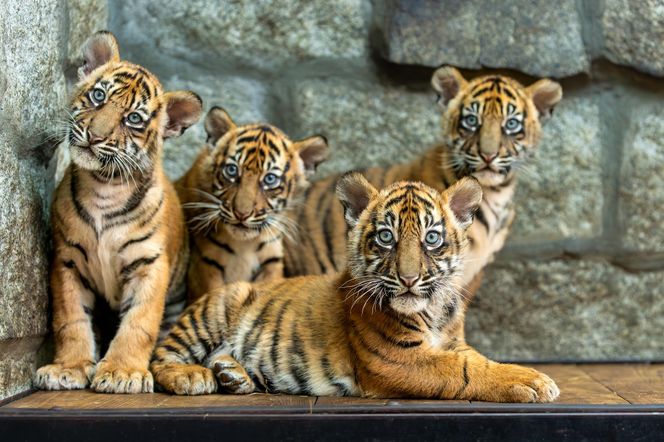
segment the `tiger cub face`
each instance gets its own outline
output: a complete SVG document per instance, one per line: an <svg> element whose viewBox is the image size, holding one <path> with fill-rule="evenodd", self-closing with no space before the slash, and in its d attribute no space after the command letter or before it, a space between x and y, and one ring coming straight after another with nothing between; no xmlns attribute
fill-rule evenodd
<svg viewBox="0 0 664 442"><path fill-rule="evenodd" d="M83 51L85 62L79 70L79 82L71 103L68 130L68 142L73 163L106 178L120 177L128 180L135 173L151 172L159 156L164 138L179 135L199 119L202 108L201 99L193 92L186 91L164 92L158 79L144 68L120 59L117 41L111 33L99 32L89 39Z"/></svg>
<svg viewBox="0 0 664 442"><path fill-rule="evenodd" d="M508 77L498 75L484 76L468 81L453 67L442 67L435 72L432 78L432 85L439 95L439 103L445 108L442 119L445 143L452 148L452 165L458 177L472 175L484 185L495 186L507 181L523 162L536 148L541 135L541 123L549 117L554 107L562 99L562 89L559 84L547 79L542 79L527 87Z"/></svg>
<svg viewBox="0 0 664 442"><path fill-rule="evenodd" d="M281 233L288 235L289 224L285 212L298 190L307 186L307 178L327 156L328 148L326 139L321 136L312 136L299 141L292 141L278 128L265 124L236 125L223 109L214 106L207 115L205 124L210 152L208 163L199 183L201 187L211 198L212 204L207 207L211 209L205 216L205 220L221 220L225 229L239 238L252 239L264 233L271 235Z"/></svg>
<svg viewBox="0 0 664 442"><path fill-rule="evenodd" d="M448 295L461 266L461 253L467 242L465 231L471 225L474 213L482 199L482 188L474 178L463 178L442 193L418 182L398 182L379 192L358 173L344 176L338 183L337 193L344 207L345 218L349 227L348 259L351 276L352 293L367 297L379 308L386 304L396 311L405 314L415 314L428 308L432 302L450 300L438 298Z"/></svg>

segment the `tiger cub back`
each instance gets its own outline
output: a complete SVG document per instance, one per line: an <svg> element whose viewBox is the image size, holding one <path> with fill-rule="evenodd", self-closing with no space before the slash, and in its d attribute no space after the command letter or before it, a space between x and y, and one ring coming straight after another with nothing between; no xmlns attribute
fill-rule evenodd
<svg viewBox="0 0 664 442"><path fill-rule="evenodd" d="M283 239L296 235L296 227L288 216L288 212L308 183L307 179L327 155L327 142L322 136L314 136L293 142L278 128L265 124L236 125L223 109L214 106L205 119L205 128L208 135L207 143L188 172L177 183L177 189L184 206L191 237L191 260L188 273L189 299L194 300L211 290L230 282L267 280L283 277Z"/></svg>
<svg viewBox="0 0 664 442"><path fill-rule="evenodd" d="M462 179L441 194L428 186L415 182L398 182L379 192L360 175L348 175L339 182L338 190L349 229L347 269L340 274L318 275L258 283L236 283L211 292L188 308L155 353L151 367L158 383L168 391L178 394L205 394L217 391L244 394L259 390L292 394L463 399L469 400L539 402L554 400L558 393L555 383L545 375L528 368L490 361L466 344L463 337L464 304L456 285L463 266L463 249L468 246L467 231L482 197L481 186L471 178Z"/></svg>
<svg viewBox="0 0 664 442"><path fill-rule="evenodd" d="M148 368L149 359L158 337L165 308L180 305L179 314L184 306L183 282L186 273L187 251L184 221L176 191L163 172L161 161L163 139L179 135L199 119L201 111L201 100L195 93L186 91L165 92L157 78L143 67L121 60L115 36L107 32L100 32L89 38L84 47L85 62L80 71L80 80L70 105L67 140L72 161L56 190L51 214L54 248L51 276L55 362L40 368L35 376L35 387L45 389L80 389L89 385L98 392L133 393L152 391L153 381ZM110 306L110 311L99 322L120 317L110 346L101 360L93 331L94 308L104 304Z"/></svg>
<svg viewBox="0 0 664 442"><path fill-rule="evenodd" d="M526 87L506 76L492 75L467 80L453 67L444 67L437 70L432 77L432 84L439 96L439 103L443 109L441 120L443 141L409 163L367 169L361 171L373 185L380 187L402 180L420 181L440 191L444 190L464 176L473 176L481 183L484 196L475 221L469 232L471 244L462 283L465 287L504 245L514 214L512 199L519 170L537 148L541 135L541 123L547 119L562 96L560 85L546 78ZM334 175L314 183L308 190L304 203L298 207L294 219L300 227L300 236L297 241L286 243L285 270L287 276L327 273L339 271L345 267L347 257L345 243L347 230L343 220L343 209L334 194L334 185L340 175Z"/></svg>

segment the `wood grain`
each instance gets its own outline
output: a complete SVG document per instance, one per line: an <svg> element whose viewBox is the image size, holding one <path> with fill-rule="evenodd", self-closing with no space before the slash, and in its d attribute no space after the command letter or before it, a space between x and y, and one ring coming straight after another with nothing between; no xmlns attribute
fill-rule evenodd
<svg viewBox="0 0 664 442"><path fill-rule="evenodd" d="M256 394L241 396L219 394L193 397L168 395L163 393L128 395L99 394L87 391L37 392L4 405L0 409L45 409L49 410L76 409L102 410L115 409L179 409L192 411L206 409L234 413L301 413L330 412L352 413L364 411L395 413L395 412L442 411L457 410L470 411L487 405L478 402L452 401L320 397ZM543 365L531 365L552 377L561 389L561 397L551 406L594 405L664 404L664 364L555 364Z"/></svg>

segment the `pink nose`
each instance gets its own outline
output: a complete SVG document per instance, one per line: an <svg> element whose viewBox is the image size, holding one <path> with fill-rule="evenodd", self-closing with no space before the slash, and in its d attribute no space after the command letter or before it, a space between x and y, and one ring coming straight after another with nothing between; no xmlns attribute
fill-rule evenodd
<svg viewBox="0 0 664 442"><path fill-rule="evenodd" d="M481 156L485 162L485 163L490 164L498 155L497 153L487 154L482 153Z"/></svg>
<svg viewBox="0 0 664 442"><path fill-rule="evenodd" d="M407 276L399 275L400 280L405 286L409 288L414 286L415 284L419 279L419 275L411 276Z"/></svg>
<svg viewBox="0 0 664 442"><path fill-rule="evenodd" d="M104 138L97 135L90 131L88 133L88 138L90 143L93 144L101 142Z"/></svg>
<svg viewBox="0 0 664 442"><path fill-rule="evenodd" d="M246 212L235 210L234 211L235 217L236 217L238 221L244 221L248 219L250 217L251 213L252 212Z"/></svg>

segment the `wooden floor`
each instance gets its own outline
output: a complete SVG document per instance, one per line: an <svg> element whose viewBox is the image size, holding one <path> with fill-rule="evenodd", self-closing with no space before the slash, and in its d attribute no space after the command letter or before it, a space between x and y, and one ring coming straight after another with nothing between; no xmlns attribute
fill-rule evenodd
<svg viewBox="0 0 664 442"><path fill-rule="evenodd" d="M488 404L464 401L406 400L316 397L256 394L245 396L222 395L218 394L192 397L176 396L161 393L132 395L97 394L89 391L45 392L36 392L0 407L0 412L6 412L33 409L49 410L136 409L201 409L231 412L245 412L314 413L318 411L335 412L370 410L375 411L379 409L384 412L406 412L418 410L472 410L476 408L486 409ZM559 399L545 408L553 411L557 408L567 410L571 406L616 405L626 407L633 405L664 405L664 364L557 364L553 365L531 365L552 377L557 383L561 391ZM508 404L494 404L497 408L506 411L516 406ZM518 409L524 409L524 405L518 405Z"/></svg>

